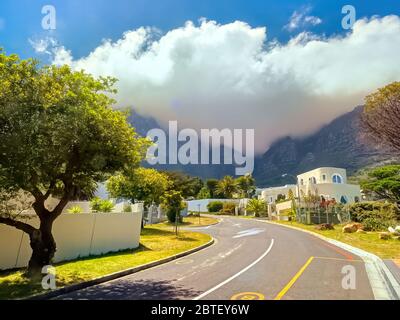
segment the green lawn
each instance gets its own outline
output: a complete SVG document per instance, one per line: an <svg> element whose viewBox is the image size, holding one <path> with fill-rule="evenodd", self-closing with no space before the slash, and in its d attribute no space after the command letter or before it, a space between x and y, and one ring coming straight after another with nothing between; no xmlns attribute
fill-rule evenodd
<svg viewBox="0 0 400 320"><path fill-rule="evenodd" d="M387 240L381 240L378 236L378 232L369 232L365 234L361 233L343 233L342 230L343 225L336 225L334 230L328 230L324 231L316 230L314 225L305 225L297 222L277 221L273 221L276 223L292 226L311 231L342 242L372 253L383 259L400 259L400 240L393 239Z"/></svg>
<svg viewBox="0 0 400 320"><path fill-rule="evenodd" d="M57 286L60 287L77 283L89 280L112 273L144 264L164 258L195 248L210 241L211 236L195 232L184 231L180 231L178 238L174 235L173 228L164 224L145 226L140 240L141 245L138 249L104 255L105 256L91 257L80 260L63 263L56 265L57 279ZM22 271L0 272L0 299L13 299L31 295L42 291L40 285L31 283L22 276Z"/></svg>
<svg viewBox="0 0 400 320"><path fill-rule="evenodd" d="M211 217L205 216L200 215L200 217L191 215L192 216L184 217L183 219L183 223L180 223L179 226L190 227L200 227L212 225L218 223L219 220L215 218ZM175 225L173 223L166 222L162 225L166 226L170 226L171 227Z"/></svg>

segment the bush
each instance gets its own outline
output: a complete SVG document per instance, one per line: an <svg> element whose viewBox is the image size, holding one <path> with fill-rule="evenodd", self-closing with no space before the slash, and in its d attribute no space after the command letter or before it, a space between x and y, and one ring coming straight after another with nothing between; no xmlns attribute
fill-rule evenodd
<svg viewBox="0 0 400 320"><path fill-rule="evenodd" d="M108 200L104 200L97 197L91 200L91 208L93 212L97 212L108 213L112 212L112 211L114 207L114 203L112 201Z"/></svg>
<svg viewBox="0 0 400 320"><path fill-rule="evenodd" d="M132 212L132 208L131 204L127 203L125 203L123 207L123 212L126 213L130 213Z"/></svg>
<svg viewBox="0 0 400 320"><path fill-rule="evenodd" d="M230 215L234 215L235 213L236 204L232 202L225 202L224 204L223 202L223 207L221 211L221 213Z"/></svg>
<svg viewBox="0 0 400 320"><path fill-rule="evenodd" d="M176 210L167 210L167 213L166 214L169 222L171 223L175 223L176 221ZM179 218L178 222L181 223L183 222L183 218L180 214L179 212L178 220Z"/></svg>
<svg viewBox="0 0 400 320"><path fill-rule="evenodd" d="M223 205L224 205L222 201L211 201L207 206L208 212L212 213L216 213L221 211L223 209Z"/></svg>
<svg viewBox="0 0 400 320"><path fill-rule="evenodd" d="M73 214L80 214L84 211L83 210L80 206L74 206L67 210L68 213Z"/></svg>
<svg viewBox="0 0 400 320"><path fill-rule="evenodd" d="M360 203L356 203L349 206L350 215L352 220L356 222L362 223L366 231L367 230L373 231L386 230L390 226L396 225L396 219L399 213L398 209L395 205L390 203L376 202L362 202Z"/></svg>

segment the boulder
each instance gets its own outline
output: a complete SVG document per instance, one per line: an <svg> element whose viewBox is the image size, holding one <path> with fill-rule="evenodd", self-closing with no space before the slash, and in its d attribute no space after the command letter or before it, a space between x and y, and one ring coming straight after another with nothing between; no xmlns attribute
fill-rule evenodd
<svg viewBox="0 0 400 320"><path fill-rule="evenodd" d="M346 225L342 228L343 233L353 233L357 231L358 230L362 230L364 229L362 224L360 223L350 223Z"/></svg>
<svg viewBox="0 0 400 320"><path fill-rule="evenodd" d="M391 234L388 232L383 232L379 233L379 239L385 240L389 240L391 238Z"/></svg>
<svg viewBox="0 0 400 320"><path fill-rule="evenodd" d="M395 231L400 232L400 225L398 226L396 226Z"/></svg>
<svg viewBox="0 0 400 320"><path fill-rule="evenodd" d="M323 231L326 230L334 230L334 226L332 224L326 223L324 224L322 224L315 226L315 229Z"/></svg>
<svg viewBox="0 0 400 320"><path fill-rule="evenodd" d="M362 229L359 229L355 232L365 234L368 233L366 231Z"/></svg>

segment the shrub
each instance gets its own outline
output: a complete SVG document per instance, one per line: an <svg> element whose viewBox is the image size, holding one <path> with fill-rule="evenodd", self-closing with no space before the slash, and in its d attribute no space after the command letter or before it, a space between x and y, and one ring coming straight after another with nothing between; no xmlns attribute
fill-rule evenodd
<svg viewBox="0 0 400 320"><path fill-rule="evenodd" d="M221 213L230 215L234 215L235 213L236 204L232 202L225 202L224 204L223 202L223 207L221 211Z"/></svg>
<svg viewBox="0 0 400 320"><path fill-rule="evenodd" d="M208 212L213 213L220 212L222 210L223 206L223 202L221 201L211 201L207 206Z"/></svg>
<svg viewBox="0 0 400 320"><path fill-rule="evenodd" d="M399 213L397 208L394 204L381 202L363 202L359 203L356 203L349 206L350 215L352 220L356 222L362 223L366 231L367 230L373 231L386 230L390 226L396 225L396 218Z"/></svg>
<svg viewBox="0 0 400 320"><path fill-rule="evenodd" d="M125 203L123 207L123 212L126 213L130 213L132 212L132 208L131 204L127 203Z"/></svg>
<svg viewBox="0 0 400 320"><path fill-rule="evenodd" d="M93 212L97 212L108 213L112 212L112 211L114 207L115 206L113 202L109 200L104 200L97 197L91 200L91 208Z"/></svg>
<svg viewBox="0 0 400 320"><path fill-rule="evenodd" d="M73 214L80 214L84 211L83 210L80 206L74 206L67 210L68 213Z"/></svg>

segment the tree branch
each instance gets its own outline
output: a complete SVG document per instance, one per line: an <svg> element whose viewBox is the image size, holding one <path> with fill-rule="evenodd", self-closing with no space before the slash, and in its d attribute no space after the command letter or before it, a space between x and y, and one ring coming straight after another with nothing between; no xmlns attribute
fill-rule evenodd
<svg viewBox="0 0 400 320"><path fill-rule="evenodd" d="M21 221L15 220L11 218L1 217L0 215L0 223L3 224L14 227L17 229L22 231L30 235L36 230L34 227L28 224Z"/></svg>

